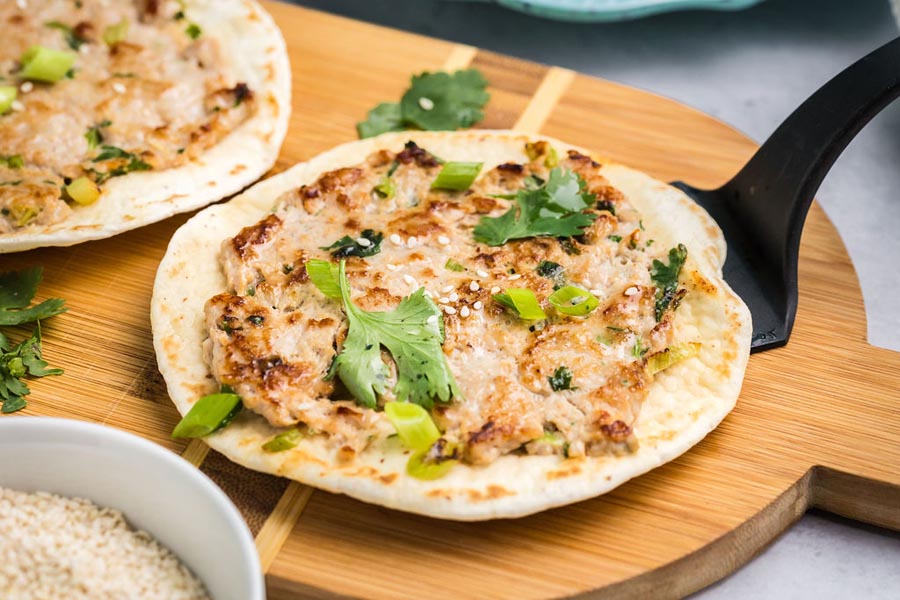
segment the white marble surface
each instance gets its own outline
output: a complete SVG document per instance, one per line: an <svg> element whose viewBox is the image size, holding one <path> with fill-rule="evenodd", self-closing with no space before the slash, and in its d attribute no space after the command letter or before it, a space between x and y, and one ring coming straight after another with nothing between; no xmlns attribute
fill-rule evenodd
<svg viewBox="0 0 900 600"><path fill-rule="evenodd" d="M761 142L807 96L841 69L898 34L887 0L770 0L740 13L691 12L663 15L639 21L601 25L575 25L542 21L485 4L422 0L294 0L301 4L549 64L559 65L669 96L720 118ZM869 341L875 345L900 351L900 175L900 106L900 101L879 114L846 150L822 185L818 198L845 241L860 278L869 321ZM860 598L884 600L900 598L900 534L860 526L826 515L811 513L770 546L763 553L733 575L696 595L704 600L764 598L817 599Z"/></svg>

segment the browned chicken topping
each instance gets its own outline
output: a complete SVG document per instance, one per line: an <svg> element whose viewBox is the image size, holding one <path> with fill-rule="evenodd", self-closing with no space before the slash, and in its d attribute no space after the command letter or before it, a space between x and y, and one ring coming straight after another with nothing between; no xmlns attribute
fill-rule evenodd
<svg viewBox="0 0 900 600"><path fill-rule="evenodd" d="M402 299L422 287L441 309L446 335L442 349L460 392L450 403L437 402L431 412L446 441L456 445L464 461L482 465L510 452L580 456L630 451L636 444L632 429L650 385L646 357L671 345L671 310L657 321L656 289L650 273L653 258L664 258L666 250L644 239L640 218L624 196L600 174L600 164L574 151L558 161L562 170L577 173L596 202L586 210L597 218L575 238L531 237L492 247L474 240L473 229L484 215L496 217L510 209L512 196L534 178L547 179L549 145L528 148L534 159L526 164L504 163L484 173L468 191L431 190L442 164L431 154L411 143L396 153L377 152L361 165L325 173L315 183L282 195L271 215L223 243L220 261L231 290L206 302L207 358L216 379L238 392L245 406L278 427L299 424L329 436L334 446L350 453L362 451L374 436L385 435L380 412L356 404L338 380L327 376L348 332L341 301L324 296L306 276L305 266L311 259L334 260L325 247L345 237L360 251L347 257L347 273L356 306L367 311L392 311ZM569 316L555 309L547 299L559 286L574 285L598 297L598 307L585 316ZM545 320L526 322L492 297L512 287L531 290L548 316ZM394 399L395 367L387 352L382 355L391 372L386 391L378 400L379 407ZM360 257L362 249L370 248L372 231L384 237L377 252ZM389 194L377 191L389 172L394 191Z"/></svg>
<svg viewBox="0 0 900 600"><path fill-rule="evenodd" d="M17 87L17 98L10 111L0 116L0 235L28 227L41 227L61 221L78 206L67 196L64 186L76 178L87 177L102 186L108 179L136 171L166 169L185 164L215 144L252 114L254 103L252 89L230 77L230 67L217 41L203 32L177 2L70 0L46 0L24 3L0 2L0 24L4 25L3 43L0 47L0 85ZM33 45L74 54L74 65L66 77L55 83L24 80L20 58ZM124 32L119 40L105 33L118 26Z"/></svg>

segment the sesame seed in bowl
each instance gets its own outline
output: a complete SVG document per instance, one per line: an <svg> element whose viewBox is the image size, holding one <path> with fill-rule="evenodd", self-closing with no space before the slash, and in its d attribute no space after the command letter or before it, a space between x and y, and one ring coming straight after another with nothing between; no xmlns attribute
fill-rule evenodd
<svg viewBox="0 0 900 600"><path fill-rule="evenodd" d="M176 454L144 439L110 427L68 419L36 417L9 417L0 419L0 453L17 458L0 464L0 554L5 564L0 565L0 598L135 598L183 600L264 600L265 594L263 574L250 530L230 500L207 476Z"/></svg>

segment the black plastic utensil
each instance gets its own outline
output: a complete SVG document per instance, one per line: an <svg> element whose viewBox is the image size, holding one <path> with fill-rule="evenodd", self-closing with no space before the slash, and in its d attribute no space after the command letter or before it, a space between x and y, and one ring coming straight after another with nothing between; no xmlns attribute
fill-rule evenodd
<svg viewBox="0 0 900 600"><path fill-rule="evenodd" d="M815 193L836 159L855 136L872 118L900 94L900 37L869 54L840 73L824 85L791 114L767 140L745 166L728 182L716 190L698 190L680 181L672 184L684 191L709 212L723 231L728 247L724 278L750 308L753 321L752 352L768 350L787 344L795 318L798 294L798 257L802 228Z"/></svg>

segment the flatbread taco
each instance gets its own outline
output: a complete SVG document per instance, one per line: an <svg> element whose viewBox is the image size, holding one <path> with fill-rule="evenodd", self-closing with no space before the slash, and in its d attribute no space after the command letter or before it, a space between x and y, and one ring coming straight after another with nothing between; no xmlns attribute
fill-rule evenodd
<svg viewBox="0 0 900 600"><path fill-rule="evenodd" d="M290 73L284 41L270 16L253 0L211 0L155 1L47 0L40 2L0 2L0 22L5 25L0 57L0 254L44 246L63 246L109 236L212 203L251 184L273 165L286 131L290 108Z"/></svg>
<svg viewBox="0 0 900 600"><path fill-rule="evenodd" d="M750 351L749 311L722 279L725 245L716 223L683 193L642 173L549 138L502 131L392 133L343 145L259 183L230 202L205 209L176 232L158 271L151 306L155 352L171 398L184 417L174 435L204 436L209 445L242 465L385 506L446 519L471 520L519 516L599 495L682 454L717 426L735 405Z"/></svg>

